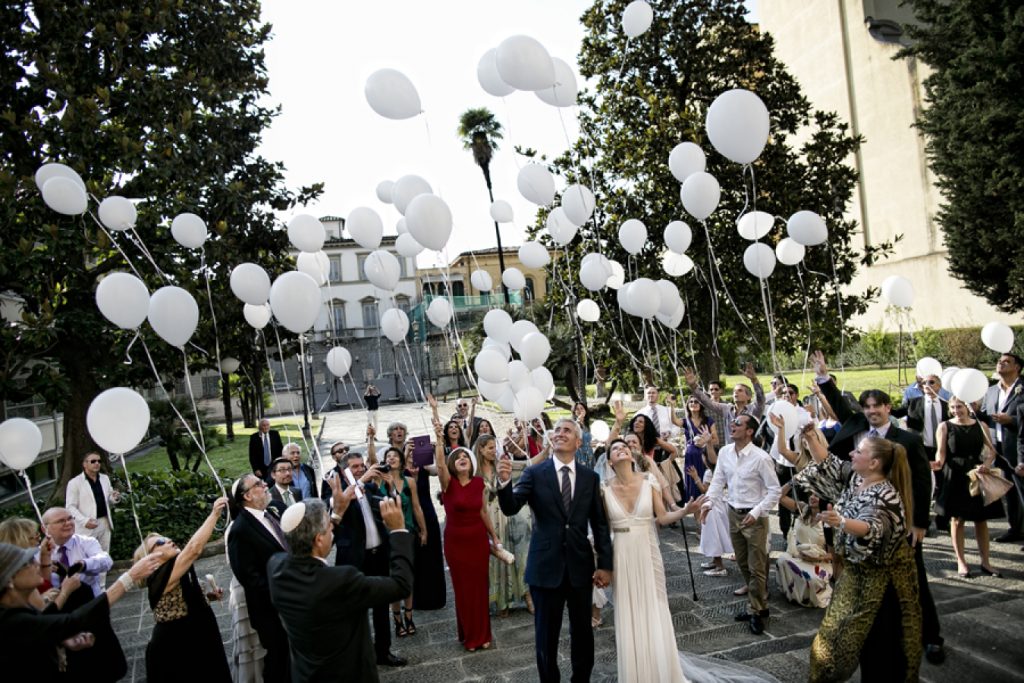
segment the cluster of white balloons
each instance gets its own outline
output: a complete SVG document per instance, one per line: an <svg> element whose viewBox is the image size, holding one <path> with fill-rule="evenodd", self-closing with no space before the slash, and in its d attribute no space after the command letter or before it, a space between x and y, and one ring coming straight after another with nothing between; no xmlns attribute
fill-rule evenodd
<svg viewBox="0 0 1024 683"><path fill-rule="evenodd" d="M503 411L514 413L519 419L528 420L538 416L544 408L545 403L554 393L554 381L552 375L544 366L551 352L551 346L547 337L529 320L513 321L508 313L500 309L491 309L484 317L485 338L480 351L474 359L474 367L477 377L477 385L483 397L498 404ZM513 350L520 356L517 360L512 357Z"/></svg>
<svg viewBox="0 0 1024 683"><path fill-rule="evenodd" d="M675 329L680 325L685 314L685 307L677 286L667 279L652 280L648 278L640 278L625 283L617 290L617 301L622 311L628 314L645 319L655 318L668 328Z"/></svg>
<svg viewBox="0 0 1024 683"><path fill-rule="evenodd" d="M943 387L945 387L955 396L966 403L972 403L983 398L989 387L988 378L979 370L971 368L961 368L954 366L944 368L938 360L932 357L923 357L917 361L915 371L917 377L924 378L931 376L940 377Z"/></svg>
<svg viewBox="0 0 1024 683"><path fill-rule="evenodd" d="M442 250L451 236L453 224L451 210L443 199L433 193L432 186L421 176L410 174L393 181L385 180L378 184L376 191L378 198L385 203L392 204L402 216L395 228L398 233L396 248L402 256L413 257L425 249ZM358 213L355 230L351 227L352 215L350 214L346 227L354 239L367 249L379 248L382 223L376 213L362 206Z"/></svg>
<svg viewBox="0 0 1024 683"><path fill-rule="evenodd" d="M477 68L478 82L485 92L496 97L504 97L518 90L534 92L541 101L556 107L569 107L577 103L578 87L575 75L570 65L561 59L551 56L543 44L530 36L514 35L504 40L495 48L487 50L480 58Z"/></svg>

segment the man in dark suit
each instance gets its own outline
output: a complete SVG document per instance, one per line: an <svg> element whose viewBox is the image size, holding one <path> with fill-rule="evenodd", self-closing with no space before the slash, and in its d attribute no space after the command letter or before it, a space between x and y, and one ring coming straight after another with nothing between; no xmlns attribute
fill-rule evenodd
<svg viewBox="0 0 1024 683"><path fill-rule="evenodd" d="M1018 420L1018 407L1024 404L1024 381L1021 377L1024 360L1012 353L1001 354L997 362L996 372L999 376L999 382L989 388L982 402L981 408L976 410L977 417L988 425L997 454L996 463L1007 478L1015 484L1015 489L1005 496L1009 526L1008 532L994 539L997 542L1017 542L1024 539L1024 508L1021 503L1021 497L1024 493L1024 479L1014 472L1021 461L1018 443L1021 429Z"/></svg>
<svg viewBox="0 0 1024 683"><path fill-rule="evenodd" d="M901 408L892 410L891 414L895 417L906 417L907 430L919 434L922 438L925 452L930 462L934 462L937 451L936 432L938 425L949 419L948 402L941 398L942 379L934 374L920 379L923 394L909 398ZM949 531L949 518L937 516L935 520L937 529ZM935 478L935 495L938 499L941 495L944 477Z"/></svg>
<svg viewBox="0 0 1024 683"><path fill-rule="evenodd" d="M283 622L291 644L292 676L295 681L378 681L376 657L371 646L366 611L377 606L387 606L408 596L413 586L413 538L404 527L403 513L397 500L385 500L379 506L390 538L389 553L390 576L368 577L352 566L327 566L326 558L333 542L333 525L355 498L353 486L342 494L339 479L333 479L332 484L335 513L331 514L320 499L308 500L289 511L283 520L291 552L272 556L268 565L271 599Z"/></svg>
<svg viewBox="0 0 1024 683"><path fill-rule="evenodd" d="M283 446L279 432L270 428L270 421L264 417L259 423L258 431L250 436L248 448L250 465L254 474L269 483L270 479L270 465L274 460L282 455Z"/></svg>
<svg viewBox="0 0 1024 683"><path fill-rule="evenodd" d="M459 398L456 405L456 410L451 419L459 423L463 430L465 440L468 444L484 418L475 415L475 409L477 400L475 396L473 399ZM471 399L473 404L473 411L470 410L470 403Z"/></svg>
<svg viewBox="0 0 1024 683"><path fill-rule="evenodd" d="M605 587L611 583L613 564L611 539L596 472L575 462L575 454L582 441L580 426L570 419L562 419L555 424L550 441L554 457L525 470L515 487L509 485L512 468L510 459L498 460L499 502L502 513L513 517L525 504L530 506L534 520L525 575L535 609L535 648L540 681L559 681L557 650L563 612L568 603L571 639L571 659L574 681L589 681L594 663L594 640L591 619L592 586ZM593 532L594 547L588 539L588 523ZM596 549L597 569L593 558Z"/></svg>
<svg viewBox="0 0 1024 683"><path fill-rule="evenodd" d="M293 466L290 460L282 457L274 460L270 467L271 477L273 484L268 488L271 499L268 507L274 509L279 520L286 509L291 505L304 499L302 493L292 485L293 473Z"/></svg>
<svg viewBox="0 0 1024 683"><path fill-rule="evenodd" d="M843 459L849 459L851 453L863 439L869 436L881 437L902 445L905 449L911 472L913 504L910 541L915 550L919 594L922 612L922 639L927 660L937 665L944 661L945 655L936 608L928 585L927 576L923 561L922 542L929 524L932 475L929 462L920 436L895 426L890 422L891 400L886 392L874 389L863 392L860 397L861 413L852 411L829 375L822 351L816 351L812 357L816 372L816 380L825 398L835 409L841 425L829 446L829 451ZM864 646L865 651L870 651L871 641L900 637L893 630L899 628L899 605L891 585L876 618L875 625ZM861 673L864 680L881 680L890 678L894 673L887 662L877 662L879 671Z"/></svg>
<svg viewBox="0 0 1024 683"><path fill-rule="evenodd" d="M390 569L389 535L381 514L380 506L385 497L374 482L380 480L383 475L378 463L368 469L361 453L348 452L345 459L345 468L338 479L342 489L346 491L354 485L353 502L345 508L334 534L336 549L335 565L349 565L356 568L365 576L388 577ZM373 605L374 645L378 665L395 666L404 666L408 661L390 652L391 636L387 604Z"/></svg>
<svg viewBox="0 0 1024 683"><path fill-rule="evenodd" d="M232 572L244 589L251 624L257 632L261 644L267 653L264 662L264 680L268 683L277 683L290 680L289 648L287 637L276 610L271 602L267 574L267 563L272 555L288 550L288 544L276 518L267 512L270 496L265 483L255 475L245 475L235 482L232 492L233 521L227 533L227 555Z"/></svg>

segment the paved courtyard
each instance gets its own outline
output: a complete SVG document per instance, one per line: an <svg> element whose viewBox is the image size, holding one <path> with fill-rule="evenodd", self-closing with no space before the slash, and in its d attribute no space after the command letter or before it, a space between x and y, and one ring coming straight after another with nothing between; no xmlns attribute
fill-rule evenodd
<svg viewBox="0 0 1024 683"><path fill-rule="evenodd" d="M941 666L922 663L921 676L924 681L945 682L984 681L988 683L1024 680L1024 555L1019 544L993 544L992 564L1003 573L1003 578L959 579L948 534L925 540L925 562L947 645L947 661ZM695 550L696 541L691 528L688 536L698 599L693 600L683 535L677 528L660 531L670 604L679 648L684 652L710 655L744 663L774 675L781 681L801 681L807 679L809 647L823 612L786 603L770 575L772 617L763 636L753 636L744 624L733 622L733 615L744 607L746 601L731 594L742 582L735 564L728 563L729 577L707 578L697 568L703 559ZM416 611L417 635L395 641L393 649L410 660L409 667L381 670L382 680L424 683L432 681L535 681L532 617L522 609L492 620L495 649L469 654L456 641L454 602L449 582L447 608L434 612ZM134 681L144 681L144 652L153 620L143 601L143 592L136 591L114 606L112 618L130 663L134 662ZM321 442L324 447L335 440L358 442L365 431L366 413L350 411L326 414ZM616 680L613 606L607 607L603 626L597 629L595 681ZM405 422L413 435L429 431L429 409L406 405L382 408L379 415L380 431L393 419ZM199 576L211 573L227 588L230 578L224 554L215 554L198 562ZM225 603L214 606L230 656L230 616ZM563 675L569 680L568 625L565 619L560 653ZM773 552L784 547L773 516ZM508 418L491 415L499 432L507 428ZM990 524L994 537L1005 531L1005 521ZM451 415L452 403L442 406L441 416ZM969 529L968 550L973 549L973 531ZM969 561L977 565L977 556L969 552Z"/></svg>

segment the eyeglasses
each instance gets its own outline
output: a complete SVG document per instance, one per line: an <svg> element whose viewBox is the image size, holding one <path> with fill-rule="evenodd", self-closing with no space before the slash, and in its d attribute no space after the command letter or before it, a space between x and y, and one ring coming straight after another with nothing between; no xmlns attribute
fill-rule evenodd
<svg viewBox="0 0 1024 683"><path fill-rule="evenodd" d="M931 386L933 386L939 384L939 382L933 379L930 379L925 381L925 383Z"/></svg>
<svg viewBox="0 0 1024 683"><path fill-rule="evenodd" d="M331 455L339 455L348 453L350 449L346 447L346 448L337 449L331 452Z"/></svg>
<svg viewBox="0 0 1024 683"><path fill-rule="evenodd" d="M96 464L102 462L98 459L85 460L86 464Z"/></svg>
<svg viewBox="0 0 1024 683"><path fill-rule="evenodd" d="M257 480L257 482L248 487L243 491L243 495L249 491L255 488L260 487L266 488L268 486L265 482L261 480Z"/></svg>

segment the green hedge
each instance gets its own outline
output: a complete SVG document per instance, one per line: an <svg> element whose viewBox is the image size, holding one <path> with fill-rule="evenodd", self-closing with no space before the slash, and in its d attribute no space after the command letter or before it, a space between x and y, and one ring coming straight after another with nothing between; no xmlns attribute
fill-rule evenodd
<svg viewBox="0 0 1024 683"><path fill-rule="evenodd" d="M981 341L981 327L934 329L926 327L914 332L905 332L903 336L903 364L912 367L916 364L917 359L928 356L936 358L945 366L971 367L985 371L994 367L998 354L986 348ZM899 348L899 333L887 332L876 326L863 334L860 339L847 347L844 357L846 366L863 366L876 365L880 368L898 364ZM1014 354L1024 355L1024 326L1014 326L1015 340Z"/></svg>

